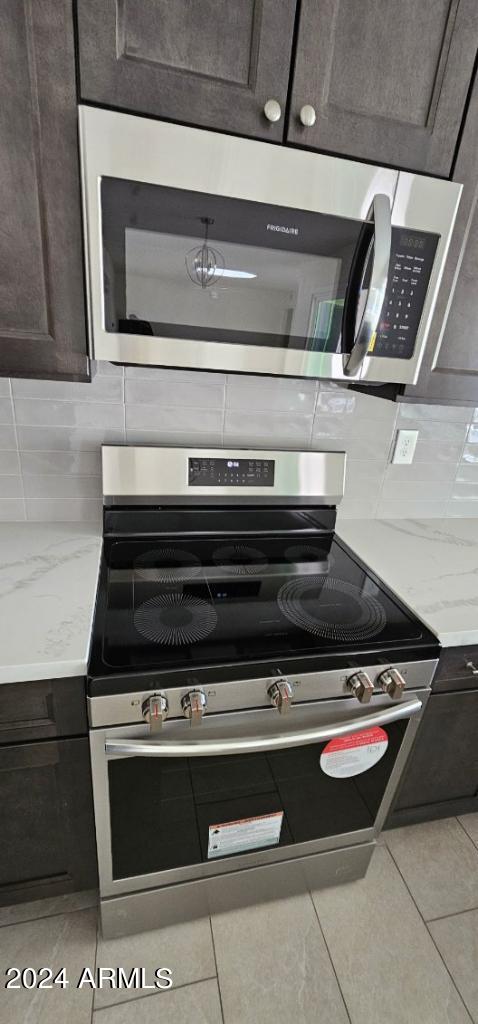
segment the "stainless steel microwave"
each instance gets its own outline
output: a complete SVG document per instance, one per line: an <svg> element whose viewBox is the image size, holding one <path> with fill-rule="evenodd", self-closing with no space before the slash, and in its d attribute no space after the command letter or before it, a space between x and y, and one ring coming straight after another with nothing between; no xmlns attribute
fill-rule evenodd
<svg viewBox="0 0 478 1024"><path fill-rule="evenodd" d="M458 183L90 107L79 107L91 357L120 363L382 383L413 384L417 378L461 193Z"/></svg>

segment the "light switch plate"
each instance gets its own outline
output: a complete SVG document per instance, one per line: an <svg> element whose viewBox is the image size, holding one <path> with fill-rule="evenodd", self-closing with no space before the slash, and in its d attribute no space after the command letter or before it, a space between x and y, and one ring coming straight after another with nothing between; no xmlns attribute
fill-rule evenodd
<svg viewBox="0 0 478 1024"><path fill-rule="evenodd" d="M391 462L395 464L409 464L413 462L415 450L419 434L419 430L411 430L401 429L396 431L396 438Z"/></svg>

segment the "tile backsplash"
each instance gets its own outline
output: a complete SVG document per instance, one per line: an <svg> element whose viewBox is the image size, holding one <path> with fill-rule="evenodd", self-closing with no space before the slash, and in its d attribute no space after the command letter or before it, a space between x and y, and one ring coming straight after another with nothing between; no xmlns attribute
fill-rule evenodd
<svg viewBox="0 0 478 1024"><path fill-rule="evenodd" d="M478 408L413 404L397 405L325 382L127 367L99 364L91 384L0 379L0 519L43 521L66 520L100 520L101 510L100 444L124 443L344 450L348 453L346 492L338 515L345 517L425 517L478 515ZM399 426L420 431L413 464L392 466L389 461L394 433Z"/></svg>

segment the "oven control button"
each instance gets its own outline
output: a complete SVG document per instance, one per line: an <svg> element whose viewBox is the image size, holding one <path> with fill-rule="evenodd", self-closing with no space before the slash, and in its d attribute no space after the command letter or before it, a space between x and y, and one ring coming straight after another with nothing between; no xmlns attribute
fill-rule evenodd
<svg viewBox="0 0 478 1024"><path fill-rule="evenodd" d="M181 703L184 716L190 720L191 726L199 725L207 707L207 698L203 691L195 690L188 693L182 698Z"/></svg>
<svg viewBox="0 0 478 1024"><path fill-rule="evenodd" d="M377 681L383 691L389 695L392 700L398 700L401 698L406 685L404 678L398 670L393 667L382 672L379 676Z"/></svg>
<svg viewBox="0 0 478 1024"><path fill-rule="evenodd" d="M347 687L358 700L362 703L368 703L372 697L374 688L369 676L363 671L358 671L347 680Z"/></svg>
<svg viewBox="0 0 478 1024"><path fill-rule="evenodd" d="M293 692L291 684L285 679L282 679L275 682L269 687L268 692L272 705L278 709L281 714L288 712L292 704Z"/></svg>
<svg viewBox="0 0 478 1024"><path fill-rule="evenodd" d="M145 699L142 704L142 713L143 717L150 725L151 732L158 730L167 717L169 708L167 698L161 694L155 694Z"/></svg>

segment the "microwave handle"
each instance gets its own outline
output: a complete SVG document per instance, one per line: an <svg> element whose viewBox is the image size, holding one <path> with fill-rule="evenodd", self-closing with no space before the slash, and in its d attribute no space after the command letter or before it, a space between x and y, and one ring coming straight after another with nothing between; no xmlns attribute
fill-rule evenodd
<svg viewBox="0 0 478 1024"><path fill-rule="evenodd" d="M373 246L373 258L370 282L367 299L361 321L355 335L354 344L350 353L344 364L344 374L348 376L355 374L362 364L369 349L370 344L377 330L386 293L391 252L392 233L391 220L391 208L389 196L383 194L375 194L371 209L374 226L374 236L367 254L362 275L362 279Z"/></svg>
<svg viewBox="0 0 478 1024"><path fill-rule="evenodd" d="M148 740L114 737L105 739L105 755L175 757L190 757L236 755L257 752L265 752L328 741L339 736L344 736L359 730L385 725L398 720L412 717L421 711L422 703L417 697L412 700L368 715L337 723L320 726L314 728L267 736L253 735L235 739L203 740L199 739L185 740Z"/></svg>

